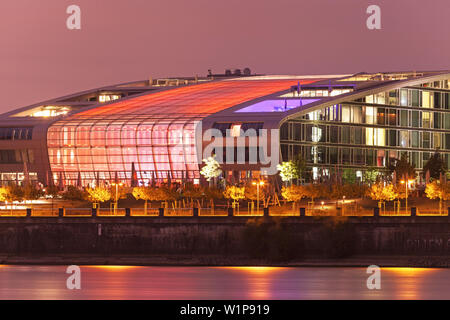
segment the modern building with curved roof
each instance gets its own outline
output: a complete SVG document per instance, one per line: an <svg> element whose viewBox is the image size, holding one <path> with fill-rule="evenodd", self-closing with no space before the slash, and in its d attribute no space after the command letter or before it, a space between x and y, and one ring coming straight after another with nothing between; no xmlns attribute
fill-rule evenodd
<svg viewBox="0 0 450 320"><path fill-rule="evenodd" d="M274 75L252 75L247 71L197 77L153 79L99 88L47 101L0 115L0 175L2 183L30 180L44 184L77 185L107 184L113 181L120 181L132 185L166 181L188 181L199 182L202 159L214 153L221 164L224 177L229 180L236 181L274 174L273 167L279 162L294 159L300 155L306 162L311 180L341 175L344 170L352 170L358 178L368 169L386 170L389 164L405 152L419 172L432 153L439 151L450 166L450 71L363 73L350 75L296 76ZM268 163L264 155L276 160ZM213 140L215 148L210 150Z"/></svg>

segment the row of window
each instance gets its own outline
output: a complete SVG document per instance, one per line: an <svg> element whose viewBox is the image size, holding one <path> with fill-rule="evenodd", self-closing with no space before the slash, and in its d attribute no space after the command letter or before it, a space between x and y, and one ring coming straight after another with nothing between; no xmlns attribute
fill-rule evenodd
<svg viewBox="0 0 450 320"><path fill-rule="evenodd" d="M376 146L386 146L408 148L414 148L435 149L437 148L450 150L450 133L408 130L377 128L371 128L348 126L319 125L294 122L288 122L282 125L280 132L281 140L308 142L346 144Z"/></svg>
<svg viewBox="0 0 450 320"><path fill-rule="evenodd" d="M28 163L34 163L34 155L33 150L29 149L18 149L14 150L0 150L0 164L17 164L25 162Z"/></svg>
<svg viewBox="0 0 450 320"><path fill-rule="evenodd" d="M0 128L0 140L30 140L32 139L32 135L33 129L32 127L4 127Z"/></svg>
<svg viewBox="0 0 450 320"><path fill-rule="evenodd" d="M61 177L67 184L76 184L79 177L84 181L95 183L98 180L114 181L117 179L118 181L131 180L132 176L131 170L127 171L106 171L99 170L95 171L53 171L53 177L57 185ZM144 171L136 170L136 176L138 180L142 180L165 179L169 178L176 179L188 179L199 178L199 171L189 170L188 171L180 170L155 171L149 170ZM84 186L86 183L83 183Z"/></svg>
<svg viewBox="0 0 450 320"><path fill-rule="evenodd" d="M450 95L448 92L432 91L417 89L408 89L399 89L367 96L365 98L357 100L358 101L369 103L393 105L417 107L450 109Z"/></svg>
<svg viewBox="0 0 450 320"><path fill-rule="evenodd" d="M338 147L313 146L301 145L294 145L283 143L281 146L282 157L283 161L294 159L297 155L301 154L308 164L337 165L369 166L380 167L386 167L395 159L400 157L401 151L391 150L373 149ZM422 168L423 166L433 153L429 152L414 151L408 153L410 162L417 168ZM450 153L441 153L447 164L450 168Z"/></svg>
<svg viewBox="0 0 450 320"><path fill-rule="evenodd" d="M337 121L345 123L369 124L373 125L394 126L421 128L450 129L450 113L446 112L440 112L394 109L395 108L374 107L344 104L342 105L337 105L317 111L313 111L299 118L302 120L327 121Z"/></svg>

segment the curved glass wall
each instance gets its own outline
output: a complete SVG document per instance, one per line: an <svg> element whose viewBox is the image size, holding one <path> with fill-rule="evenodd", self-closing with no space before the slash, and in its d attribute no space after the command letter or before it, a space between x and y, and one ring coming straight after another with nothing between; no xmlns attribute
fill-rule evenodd
<svg viewBox="0 0 450 320"><path fill-rule="evenodd" d="M220 81L175 88L116 102L81 112L54 123L48 130L47 139L50 165L55 183L78 184L81 176L82 185L100 184L116 180L131 183L133 167L136 172L136 179L139 184L146 184L155 181L166 181L170 179L199 179L199 167L194 140L194 124L211 114L250 100L284 90L297 83L297 80L261 80L257 81Z"/></svg>

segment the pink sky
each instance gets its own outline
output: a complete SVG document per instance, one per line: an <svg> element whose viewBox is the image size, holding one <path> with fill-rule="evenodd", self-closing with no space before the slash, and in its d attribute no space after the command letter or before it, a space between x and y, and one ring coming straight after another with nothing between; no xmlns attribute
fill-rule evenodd
<svg viewBox="0 0 450 320"><path fill-rule="evenodd" d="M105 85L154 77L205 75L210 67L215 72L223 72L225 68L237 68L250 67L254 72L272 74L325 74L385 71L450 69L449 58L450 2L446 0L370 0L172 0L2 0L0 7L0 90L2 97L0 112L70 93ZM82 30L72 32L66 28L66 7L72 4L80 5L82 12ZM371 31L366 28L366 8L371 4L380 5L382 12L382 30Z"/></svg>

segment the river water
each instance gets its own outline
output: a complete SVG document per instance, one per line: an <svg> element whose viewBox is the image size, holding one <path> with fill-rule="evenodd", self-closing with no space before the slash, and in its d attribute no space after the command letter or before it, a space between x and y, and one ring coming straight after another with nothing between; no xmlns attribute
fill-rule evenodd
<svg viewBox="0 0 450 320"><path fill-rule="evenodd" d="M381 290L368 290L366 284L368 275L365 268L293 268L271 267L147 267L125 266L81 266L81 289L68 290L66 282L70 275L66 273L66 266L22 266L0 265L0 299L178 299L206 300L211 299L450 299L450 269L400 268L381 268Z"/></svg>

